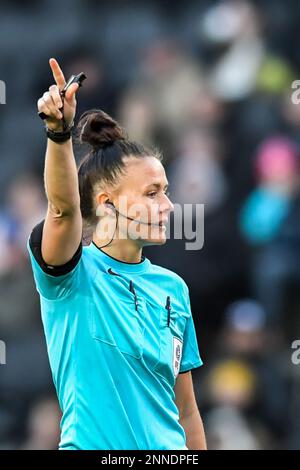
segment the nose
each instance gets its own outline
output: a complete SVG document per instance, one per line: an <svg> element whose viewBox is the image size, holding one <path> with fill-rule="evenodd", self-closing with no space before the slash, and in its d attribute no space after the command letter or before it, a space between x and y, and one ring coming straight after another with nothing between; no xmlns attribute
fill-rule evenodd
<svg viewBox="0 0 300 470"><path fill-rule="evenodd" d="M160 211L163 212L169 213L173 211L174 209L174 205L166 194L164 194L164 199L165 199L163 203L162 203L160 207Z"/></svg>

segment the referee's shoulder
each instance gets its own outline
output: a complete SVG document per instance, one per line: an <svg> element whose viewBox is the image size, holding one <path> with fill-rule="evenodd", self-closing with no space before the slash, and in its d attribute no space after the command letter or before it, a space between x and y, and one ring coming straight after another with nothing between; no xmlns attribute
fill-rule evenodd
<svg viewBox="0 0 300 470"><path fill-rule="evenodd" d="M182 289L185 294L189 292L188 286L184 280L180 275L173 271L169 269L159 265L151 264L152 268L153 271L158 274L162 274L168 276L178 287Z"/></svg>

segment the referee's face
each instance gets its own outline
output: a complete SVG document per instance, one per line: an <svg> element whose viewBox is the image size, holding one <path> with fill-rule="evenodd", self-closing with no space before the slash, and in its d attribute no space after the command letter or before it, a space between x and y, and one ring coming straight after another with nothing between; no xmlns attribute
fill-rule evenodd
<svg viewBox="0 0 300 470"><path fill-rule="evenodd" d="M120 233L131 239L138 241L140 245L165 244L167 237L166 233L169 214L174 208L174 207L168 196L168 183L163 165L157 158L151 156L140 158L131 157L126 160L126 173L121 178L118 194L115 204L121 214L126 213L127 217L119 217Z"/></svg>

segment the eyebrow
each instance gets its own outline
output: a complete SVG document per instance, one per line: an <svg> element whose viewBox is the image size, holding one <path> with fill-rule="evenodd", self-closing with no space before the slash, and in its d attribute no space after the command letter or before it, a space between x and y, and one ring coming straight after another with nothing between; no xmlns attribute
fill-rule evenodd
<svg viewBox="0 0 300 470"><path fill-rule="evenodd" d="M162 187L160 183L153 183L149 185L144 189L147 189L154 186L156 189L160 189ZM167 189L169 187L169 183L167 183L164 187L164 189Z"/></svg>

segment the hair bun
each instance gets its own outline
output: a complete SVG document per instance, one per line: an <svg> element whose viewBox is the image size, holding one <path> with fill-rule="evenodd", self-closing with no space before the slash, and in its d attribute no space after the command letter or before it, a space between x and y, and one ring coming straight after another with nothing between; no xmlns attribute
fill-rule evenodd
<svg viewBox="0 0 300 470"><path fill-rule="evenodd" d="M84 112L81 116L77 127L79 139L81 143L86 142L94 148L104 148L112 144L116 141L126 139L126 132L116 121L103 111L98 109L94 109Z"/></svg>

